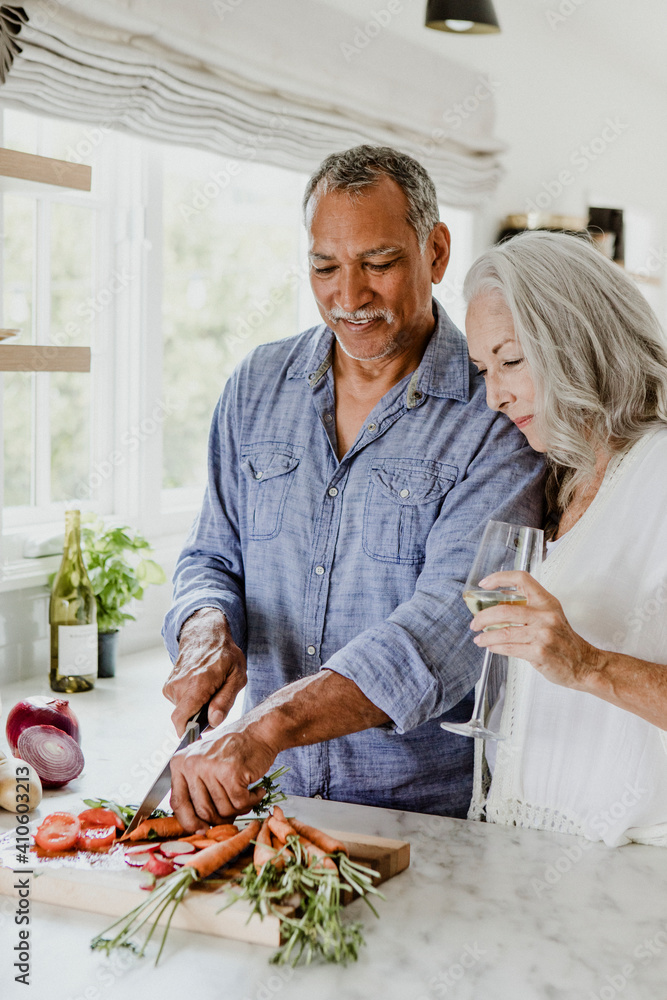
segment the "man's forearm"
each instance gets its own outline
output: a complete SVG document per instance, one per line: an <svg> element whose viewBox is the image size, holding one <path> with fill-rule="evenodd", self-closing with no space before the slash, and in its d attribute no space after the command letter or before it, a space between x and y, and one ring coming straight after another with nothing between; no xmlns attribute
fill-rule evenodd
<svg viewBox="0 0 667 1000"><path fill-rule="evenodd" d="M275 692L243 717L242 721L246 732L273 749L276 754L288 748L313 744L379 726L391 720L384 712L372 703L354 682L330 670L323 669L317 674L292 683Z"/></svg>

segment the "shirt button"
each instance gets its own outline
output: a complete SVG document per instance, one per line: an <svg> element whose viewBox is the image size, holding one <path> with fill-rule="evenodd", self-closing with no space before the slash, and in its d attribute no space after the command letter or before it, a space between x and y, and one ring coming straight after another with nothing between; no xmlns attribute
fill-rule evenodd
<svg viewBox="0 0 667 1000"><path fill-rule="evenodd" d="M320 801L323 797L321 794L317 793L313 795L314 800L315 799L320 799Z"/></svg>
<svg viewBox="0 0 667 1000"><path fill-rule="evenodd" d="M409 490L405 488L401 490L399 494L401 498L406 498L410 495L410 491Z"/></svg>
<svg viewBox="0 0 667 1000"><path fill-rule="evenodd" d="M338 491L336 487L332 487L328 490L328 494L330 497L334 497L338 495Z"/></svg>
<svg viewBox="0 0 667 1000"><path fill-rule="evenodd" d="M315 573L319 576L323 575L325 573L325 569L323 566L319 565L315 568Z"/></svg>
<svg viewBox="0 0 667 1000"><path fill-rule="evenodd" d="M328 422L328 424L332 422L333 418L331 413L325 413L324 415L324 419L327 424Z"/></svg>
<svg viewBox="0 0 667 1000"><path fill-rule="evenodd" d="M423 397L423 393L419 391L415 391L413 395L415 400L421 400Z"/></svg>
<svg viewBox="0 0 667 1000"><path fill-rule="evenodd" d="M375 431L377 428L377 424L375 423L370 423L367 425L367 429L370 433L371 432Z"/></svg>
<svg viewBox="0 0 667 1000"><path fill-rule="evenodd" d="M315 655L316 651L316 648L311 645L307 647L307 653L310 655Z"/></svg>
<svg viewBox="0 0 667 1000"><path fill-rule="evenodd" d="M258 479L258 480L262 478L263 474L263 472L261 471L259 471L255 473L255 478Z"/></svg>

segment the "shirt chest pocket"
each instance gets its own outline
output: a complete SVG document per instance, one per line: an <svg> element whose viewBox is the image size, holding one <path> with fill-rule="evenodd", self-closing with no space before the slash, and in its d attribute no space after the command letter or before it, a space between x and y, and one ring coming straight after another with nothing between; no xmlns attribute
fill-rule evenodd
<svg viewBox="0 0 667 1000"><path fill-rule="evenodd" d="M408 564L418 564L424 561L427 538L440 511L441 501L457 480L457 467L433 461L410 459L386 459L373 463L369 471L369 485L364 512L363 535L363 547L366 554L379 561Z"/></svg>
<svg viewBox="0 0 667 1000"><path fill-rule="evenodd" d="M241 463L241 468L247 480L247 515L248 537L255 540L266 540L276 537L281 529L283 514L289 490L294 478L294 472L299 464L299 459L289 453L277 450L264 449L243 455Z"/></svg>

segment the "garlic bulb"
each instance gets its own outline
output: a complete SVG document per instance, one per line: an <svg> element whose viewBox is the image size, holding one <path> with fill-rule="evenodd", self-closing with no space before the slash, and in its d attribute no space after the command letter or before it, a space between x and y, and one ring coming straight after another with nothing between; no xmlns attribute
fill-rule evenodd
<svg viewBox="0 0 667 1000"><path fill-rule="evenodd" d="M29 790L29 811L35 809L42 799L42 787L39 777L33 768L24 761L7 755L0 751L0 807L16 814L18 802L25 802L25 798L20 800L17 796L26 794L26 785ZM16 768L22 768L17 777ZM28 775L25 774L25 767L29 771Z"/></svg>

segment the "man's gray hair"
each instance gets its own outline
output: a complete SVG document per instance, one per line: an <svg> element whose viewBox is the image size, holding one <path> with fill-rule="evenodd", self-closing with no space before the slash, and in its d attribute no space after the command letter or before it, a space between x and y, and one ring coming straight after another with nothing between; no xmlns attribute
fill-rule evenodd
<svg viewBox="0 0 667 1000"><path fill-rule="evenodd" d="M594 471L596 447L616 453L637 440L652 426L667 424L667 341L656 316L632 279L586 238L559 233L536 231L522 233L486 251L473 263L463 286L467 303L488 292L499 292L511 313L518 342L530 368L535 387L537 405L536 424L554 469L550 500L554 501L554 478L559 484L557 507L564 508L578 485L587 481Z"/></svg>
<svg viewBox="0 0 667 1000"><path fill-rule="evenodd" d="M332 154L326 158L310 178L306 187L303 202L304 217L307 225L307 213L311 199L316 203L322 195L335 190L343 190L355 193L374 185L385 175L393 179L405 193L408 204L407 220L416 233L420 249L423 253L429 236L439 221L439 210L435 186L425 168L414 158L388 146L360 145L349 149Z"/></svg>

